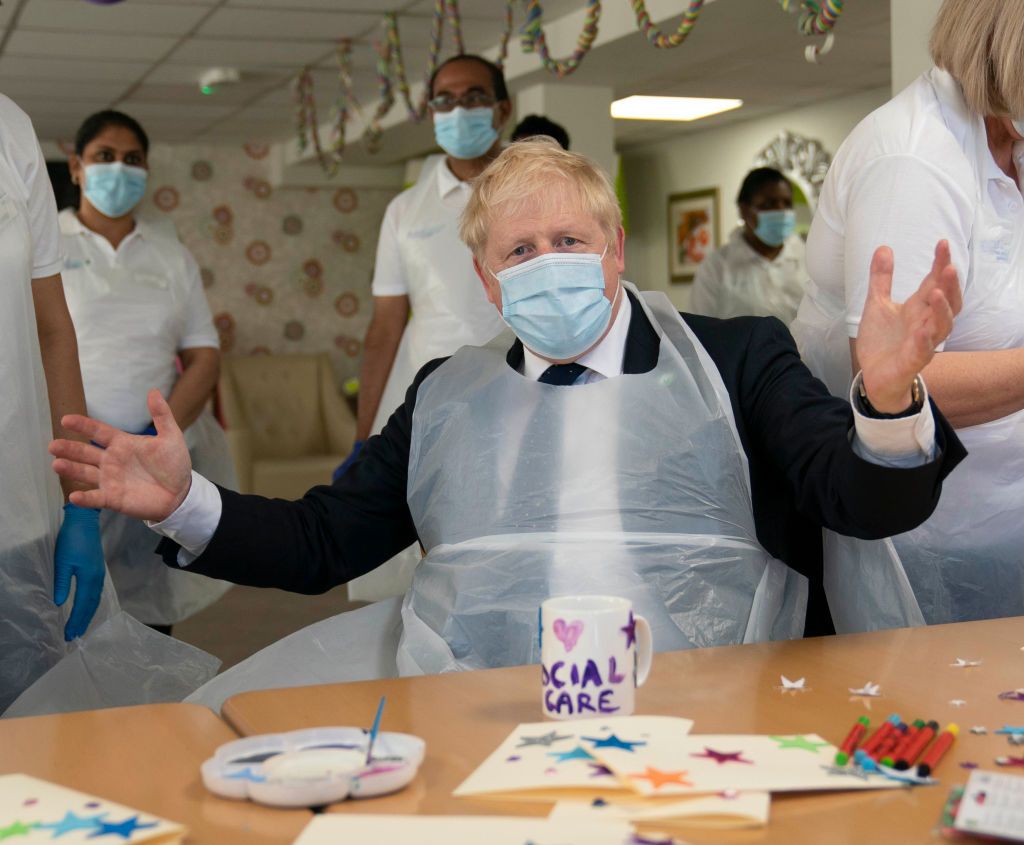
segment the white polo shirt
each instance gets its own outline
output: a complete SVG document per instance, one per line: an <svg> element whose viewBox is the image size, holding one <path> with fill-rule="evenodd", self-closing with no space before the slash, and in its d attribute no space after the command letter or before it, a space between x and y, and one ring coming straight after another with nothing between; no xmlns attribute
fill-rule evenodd
<svg viewBox="0 0 1024 845"><path fill-rule="evenodd" d="M204 292L198 266L188 251L177 239L140 220L133 231L114 249L105 238L84 226L69 208L59 216L65 262L62 271L66 300L75 325L88 414L123 430L137 433L151 422L145 399L149 389L157 387L166 398L178 377L174 360L181 349L220 347Z"/></svg>

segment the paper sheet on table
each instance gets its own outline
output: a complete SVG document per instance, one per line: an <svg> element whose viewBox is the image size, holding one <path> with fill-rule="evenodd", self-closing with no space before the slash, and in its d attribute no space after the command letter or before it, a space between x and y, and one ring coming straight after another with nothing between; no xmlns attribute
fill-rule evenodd
<svg viewBox="0 0 1024 845"><path fill-rule="evenodd" d="M762 790L723 795L713 795L666 799L608 798L599 802L566 800L557 802L548 819L569 822L625 821L637 824L653 822L665 827L684 827L716 829L737 829L762 827L768 823L770 804L770 794Z"/></svg>
<svg viewBox="0 0 1024 845"><path fill-rule="evenodd" d="M963 793L954 823L954 829L976 835L986 835L1024 843L1024 777L977 770L971 773Z"/></svg>
<svg viewBox="0 0 1024 845"><path fill-rule="evenodd" d="M314 817L293 845L380 845L384 843L415 843L419 845L451 845L455 843L485 843L491 845L626 845L632 840L633 829L628 823L615 821L592 823L570 821L560 822L534 818L482 816L420 816L324 814Z"/></svg>
<svg viewBox="0 0 1024 845"><path fill-rule="evenodd" d="M834 790L898 788L904 785L876 774L867 774L852 766L837 767L833 764L837 748L816 734L792 735L713 735L698 734L687 736L672 735L665 741L636 747L630 750L612 747L603 747L595 750L602 762L623 781L631 784L644 796L654 796L717 793L725 790L754 791Z"/></svg>
<svg viewBox="0 0 1024 845"><path fill-rule="evenodd" d="M629 781L616 778L602 762L599 756L607 747L636 748L648 745L673 745L678 738L685 737L693 725L692 720L660 716L628 716L558 722L520 724L502 743L452 794L459 796L482 795L499 798L520 798L557 800L572 791L575 797L586 798L598 793L620 790L636 795L637 790Z"/></svg>
<svg viewBox="0 0 1024 845"><path fill-rule="evenodd" d="M48 842L58 839L64 845L94 845L99 841L152 845L178 845L183 842L188 831L185 827L116 803L23 774L0 775L0 840L15 839L19 845Z"/></svg>

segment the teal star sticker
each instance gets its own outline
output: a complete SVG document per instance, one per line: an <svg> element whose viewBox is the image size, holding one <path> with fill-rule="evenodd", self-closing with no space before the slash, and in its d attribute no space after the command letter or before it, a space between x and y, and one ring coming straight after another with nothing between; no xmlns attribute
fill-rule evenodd
<svg viewBox="0 0 1024 845"><path fill-rule="evenodd" d="M779 743L779 750L791 748L805 750L814 753L818 753L819 748L830 746L828 742L814 742L805 738L803 735L796 735L791 737L775 736L770 736L770 739Z"/></svg>
<svg viewBox="0 0 1024 845"><path fill-rule="evenodd" d="M38 824L39 829L53 830L52 838L59 838L65 834L78 830L89 830L98 827L101 819L106 818L107 812L90 817L79 816L69 810L62 820L54 823Z"/></svg>
<svg viewBox="0 0 1024 845"><path fill-rule="evenodd" d="M615 748L630 752L633 752L635 746L643 746L648 743L640 741L629 741L618 738L614 733L605 739L590 737L582 737L582 739L593 743L593 748Z"/></svg>
<svg viewBox="0 0 1024 845"><path fill-rule="evenodd" d="M0 828L0 840L11 838L18 836L27 836L37 826L34 824L27 825L16 821L8 827Z"/></svg>
<svg viewBox="0 0 1024 845"><path fill-rule="evenodd" d="M98 829L89 835L88 838L93 838L110 835L118 835L127 840L131 838L136 830L139 830L156 827L158 822L139 823L139 816L135 815L119 823L115 823L99 822Z"/></svg>
<svg viewBox="0 0 1024 845"><path fill-rule="evenodd" d="M546 734L530 737L523 736L519 738L521 742L515 748L521 748L531 746L542 746L549 747L556 742L571 738L571 735L559 735L553 730Z"/></svg>
<svg viewBox="0 0 1024 845"><path fill-rule="evenodd" d="M570 751L564 752L549 752L546 756L556 757L558 763L576 759L585 760L593 760L594 758L590 753L578 745L577 747Z"/></svg>

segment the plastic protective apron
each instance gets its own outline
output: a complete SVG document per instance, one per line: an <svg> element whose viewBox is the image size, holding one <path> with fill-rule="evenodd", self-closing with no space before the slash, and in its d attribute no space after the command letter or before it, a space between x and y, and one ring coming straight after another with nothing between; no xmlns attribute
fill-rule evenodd
<svg viewBox="0 0 1024 845"><path fill-rule="evenodd" d="M937 509L925 523L913 531L883 541L869 542L825 533L825 585L839 632L927 623L931 624L1024 614L1024 420L1024 411L992 422L957 430L969 456L945 479ZM963 285L964 305L944 346L946 352L1024 347L1024 214L1017 214L1011 227L979 195L976 205L969 266ZM793 328L806 363L835 395L846 396L851 380L847 333L843 317L826 322L805 300ZM990 190L986 166L991 158L979 123L973 156L979 163L979 193ZM837 615L834 597L861 596L855 611ZM846 304L833 302L829 312L843 314Z"/></svg>
<svg viewBox="0 0 1024 845"><path fill-rule="evenodd" d="M42 366L31 290L32 244L23 187L4 158L0 155L0 260L3 270L0 286L0 378L4 399L0 406L0 489L0 695L0 713L26 687L64 655L63 633L64 615L53 603L53 551L60 520L61 499L57 477L50 471L47 450L51 429L47 390Z"/></svg>
<svg viewBox="0 0 1024 845"><path fill-rule="evenodd" d="M166 373L135 372L130 361L124 359L134 344L147 343L147 336L180 337L183 303L171 286L186 273L184 264L169 269L154 261L151 272L137 273L119 267L95 270L78 262L67 261L64 272L69 305L80 341L83 378L90 413L102 420L139 431L150 422L146 399L149 388L157 386L167 395L176 378L173 343L168 343ZM140 521L108 510L100 515L105 558L122 607L145 624L171 625L212 604L230 588L230 584L166 566L154 552L160 538ZM236 490L238 485L225 435L207 407L185 433L194 468L216 483ZM97 405L88 387L115 378L138 408L130 420L112 420L105 408ZM115 306L121 314L127 306L135 311L131 321L119 320L115 331L110 328L110 311ZM120 361L123 366L111 366L111 361Z"/></svg>
<svg viewBox="0 0 1024 845"><path fill-rule="evenodd" d="M378 434L390 416L404 401L407 392L420 368L433 359L449 356L462 346L485 344L505 328L494 306L488 301L473 267L471 253L458 237L458 221L468 198L467 190L455 190L442 198L438 185L438 169L447 167L443 157L414 189L416 196L403 212L397 234L403 273L408 282L412 316L403 334L373 425L373 432ZM412 573L420 558L419 546L413 546L381 567L347 585L350 597L359 600L372 600L403 594L411 582Z"/></svg>
<svg viewBox="0 0 1024 845"><path fill-rule="evenodd" d="M656 649L664 650L794 637L803 633L807 581L770 556L756 541L747 466L725 387L713 363L663 294L645 294L645 310L661 339L658 365L650 373L625 375L581 386L559 387L528 380L507 366L508 334L485 347L463 349L421 384L414 413L407 502L427 551L403 604L403 635L397 660L402 675L529 663L538 661L538 605L551 595L610 594L628 597L652 625Z"/></svg>

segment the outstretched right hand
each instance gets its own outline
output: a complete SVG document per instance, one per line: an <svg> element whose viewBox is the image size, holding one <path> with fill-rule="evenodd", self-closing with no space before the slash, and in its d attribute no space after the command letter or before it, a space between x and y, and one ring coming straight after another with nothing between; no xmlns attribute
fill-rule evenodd
<svg viewBox="0 0 1024 845"><path fill-rule="evenodd" d="M48 449L54 457L53 468L62 477L88 485L97 489L71 492L69 499L76 506L91 508L106 508L134 517L156 522L164 520L177 509L188 493L191 482L191 461L183 436L168 405L157 389L149 391L147 403L157 433L155 437L128 434L89 417L70 415L62 419L63 427L91 439L92 444L61 439L52 441Z"/></svg>

